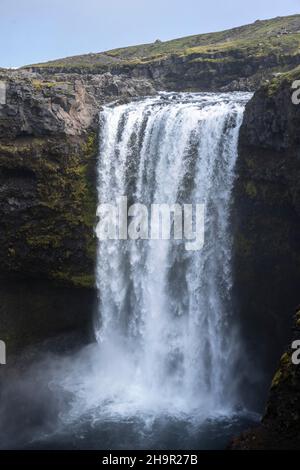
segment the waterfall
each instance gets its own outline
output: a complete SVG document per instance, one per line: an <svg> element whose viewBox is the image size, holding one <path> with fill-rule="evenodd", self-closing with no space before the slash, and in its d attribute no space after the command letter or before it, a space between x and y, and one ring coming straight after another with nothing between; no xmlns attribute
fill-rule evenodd
<svg viewBox="0 0 300 470"><path fill-rule="evenodd" d="M251 96L246 93L162 93L156 96L120 105L105 106L100 114L100 146L98 164L98 188L99 204L108 203L115 204L119 196L127 196L129 203L140 203L150 207L151 203L166 204L205 204L205 239L203 249L196 251L186 251L183 240L99 240L97 260L97 285L99 296L99 311L95 325L96 335L99 345L99 367L103 402L116 412L133 413L144 410L165 413L190 413L196 410L206 414L234 409L238 402L235 371L240 352L237 321L233 318L231 292L232 288L230 214L231 200L239 130L245 105ZM99 237L99 224L96 231Z"/></svg>

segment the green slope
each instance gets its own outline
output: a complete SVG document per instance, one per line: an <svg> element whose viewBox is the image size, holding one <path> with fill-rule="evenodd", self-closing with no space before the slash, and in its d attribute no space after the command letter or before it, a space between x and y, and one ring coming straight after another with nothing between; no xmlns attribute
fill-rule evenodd
<svg viewBox="0 0 300 470"><path fill-rule="evenodd" d="M228 61L233 57L237 59L248 56L260 58L272 55L283 56L293 56L300 53L300 14L286 17L278 17L270 20L258 21L252 24L220 32L196 35L168 41L122 48L99 53L80 55L38 64L31 67L64 69L78 67L87 68L100 67L104 69L114 66L134 66L138 64L150 64L176 56L181 58L186 57L195 61Z"/></svg>

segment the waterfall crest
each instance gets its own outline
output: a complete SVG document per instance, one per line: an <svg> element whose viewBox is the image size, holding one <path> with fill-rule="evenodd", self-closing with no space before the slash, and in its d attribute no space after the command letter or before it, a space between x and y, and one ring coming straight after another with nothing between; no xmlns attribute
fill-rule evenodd
<svg viewBox="0 0 300 470"><path fill-rule="evenodd" d="M233 409L238 402L234 370L239 353L239 344L236 326L232 316L231 288L232 284L231 261L230 207L239 132L245 105L251 95L246 93L207 94L203 93L162 93L158 96L121 105L104 107L100 115L100 147L98 165L98 187L99 203L115 203L118 197L127 195L130 203L138 202L149 206L153 203L205 204L205 241L203 249L198 251L186 251L182 240L113 240L99 241L97 264L97 286L99 294L99 312L95 328L101 356L101 387L108 395L107 399L118 412L146 410L173 413L200 410L206 413ZM99 237L99 225L96 230Z"/></svg>

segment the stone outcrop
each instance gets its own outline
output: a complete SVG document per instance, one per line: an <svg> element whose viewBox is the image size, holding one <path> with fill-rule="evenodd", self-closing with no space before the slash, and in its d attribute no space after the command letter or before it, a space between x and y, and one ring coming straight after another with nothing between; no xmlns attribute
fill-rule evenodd
<svg viewBox="0 0 300 470"><path fill-rule="evenodd" d="M292 69L300 62L300 55L282 57L272 54L261 57L249 57L247 52L229 51L230 52L213 55L194 53L180 56L172 55L144 63L138 61L125 64L115 64L95 66L76 66L76 64L68 66L62 65L58 67L46 66L35 66L28 69L43 74L52 74L58 72L65 74L73 73L82 74L88 73L95 74L104 73L108 70L115 76L123 75L129 78L150 80L157 90L179 91L254 91L266 80L272 78L275 73L281 70Z"/></svg>
<svg viewBox="0 0 300 470"><path fill-rule="evenodd" d="M94 302L94 267L96 256L96 241L94 233L97 196L96 191L96 160L98 148L98 115L101 105L110 101L131 99L136 96L154 93L152 85L145 81L133 80L107 75L97 76L60 75L49 77L24 72L1 72L0 79L6 85L6 103L0 106L0 273L2 286L9 281L8 290L12 290L14 284L16 294L19 298L20 311L15 311L16 303L11 302L11 295L1 295L1 315L0 325L1 339L9 341L12 335L18 338L16 332L23 331L21 342L27 337L26 326L30 329L34 320L34 330L42 331L46 318L56 318L57 329L62 331L72 324L73 317L75 326L82 327L91 316L91 309L87 307ZM32 293L32 302L24 301L24 280L30 285L29 289ZM65 298L72 297L78 302L66 302ZM39 282L43 285L41 290L34 288ZM12 328L14 317L17 324ZM45 293L43 301L41 292Z"/></svg>

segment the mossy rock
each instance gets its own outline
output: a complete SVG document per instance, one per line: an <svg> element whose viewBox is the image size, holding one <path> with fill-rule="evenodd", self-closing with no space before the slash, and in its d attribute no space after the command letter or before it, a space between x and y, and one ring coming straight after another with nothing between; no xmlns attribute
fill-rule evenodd
<svg viewBox="0 0 300 470"><path fill-rule="evenodd" d="M96 159L98 146L97 135L93 132L80 137L64 136L56 138L38 138L16 141L11 144L0 144L0 173L5 179L6 190L2 195L0 202L2 217L3 232L10 235L3 238L0 250L1 268L0 276L5 277L50 279L77 287L92 287L94 283L94 274L96 254L96 238L94 233L97 200L96 185Z"/></svg>

